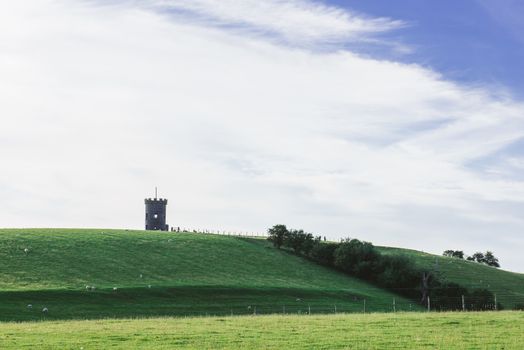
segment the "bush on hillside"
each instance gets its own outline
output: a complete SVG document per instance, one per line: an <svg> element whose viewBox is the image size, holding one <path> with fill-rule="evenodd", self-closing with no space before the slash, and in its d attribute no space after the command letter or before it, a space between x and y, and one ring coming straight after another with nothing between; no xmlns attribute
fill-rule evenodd
<svg viewBox="0 0 524 350"><path fill-rule="evenodd" d="M319 235L315 239L311 233L306 233L302 230L289 230L283 225L276 225L267 231L271 234L268 239L278 248L285 247L293 250L296 254L305 256L320 264L338 269L350 275L367 280L377 285L409 298L421 300L422 304L427 305L427 296L431 297L431 309L444 310L462 310L462 296L464 296L467 310L495 310L494 294L486 290L475 290L470 292L465 288L455 283L443 283L434 275L415 266L413 260L404 256L388 255L381 254L371 243L349 238L344 240L340 243L324 243ZM491 258L491 263L498 262L490 251L485 254L477 253L467 259L487 263ZM444 251L444 255L463 258L463 251ZM501 309L500 303L496 309Z"/></svg>
<svg viewBox="0 0 524 350"><path fill-rule="evenodd" d="M434 308L440 311L458 311L463 309L462 300L463 296L469 298L469 294L467 289L455 283L444 283L434 287L431 296L431 302Z"/></svg>
<svg viewBox="0 0 524 350"><path fill-rule="evenodd" d="M288 233L288 228L284 225L274 225L272 228L268 229L268 240L272 242L275 247L279 249L284 243L286 237Z"/></svg>
<svg viewBox="0 0 524 350"><path fill-rule="evenodd" d="M500 266L498 259L495 257L491 251L487 251L484 255L484 259L483 263L488 264L486 265L491 266L499 268Z"/></svg>
<svg viewBox="0 0 524 350"><path fill-rule="evenodd" d="M310 254L310 258L315 261L323 265L333 267L334 265L334 252L338 247L338 243L324 243L319 241L315 241Z"/></svg>
<svg viewBox="0 0 524 350"><path fill-rule="evenodd" d="M471 311L476 311L495 310L495 305L494 294L489 291L485 289L475 289L468 295L466 308Z"/></svg>
<svg viewBox="0 0 524 350"><path fill-rule="evenodd" d="M518 311L524 311L524 304L520 303L519 304L515 304L513 308L513 310Z"/></svg>
<svg viewBox="0 0 524 350"><path fill-rule="evenodd" d="M334 266L351 275L369 280L373 280L378 267L380 254L378 252L371 243L359 241L358 239L347 239L340 243L334 252Z"/></svg>
<svg viewBox="0 0 524 350"><path fill-rule="evenodd" d="M420 293L420 287L422 271L421 271L414 267L410 259L403 256L386 256L381 257L378 265L379 267L379 272L377 276L377 281L379 285L394 291L400 294L411 297L417 297Z"/></svg>
<svg viewBox="0 0 524 350"><path fill-rule="evenodd" d="M468 261L474 261L480 263L486 264L486 265L499 268L500 266L498 259L497 259L491 251L488 251L484 254L480 252L477 252L467 258Z"/></svg>
<svg viewBox="0 0 524 350"><path fill-rule="evenodd" d="M463 251L447 250L443 252L443 256L453 257L461 259L464 259L464 253Z"/></svg>

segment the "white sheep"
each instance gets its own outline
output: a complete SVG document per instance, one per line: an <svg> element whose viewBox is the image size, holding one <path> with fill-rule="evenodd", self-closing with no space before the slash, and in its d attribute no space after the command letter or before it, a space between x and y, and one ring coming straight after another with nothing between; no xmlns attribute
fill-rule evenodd
<svg viewBox="0 0 524 350"><path fill-rule="evenodd" d="M32 304L28 304L27 307L27 308L31 309L32 308Z"/></svg>
<svg viewBox="0 0 524 350"><path fill-rule="evenodd" d="M113 287L113 291L117 291L117 287Z"/></svg>
<svg viewBox="0 0 524 350"><path fill-rule="evenodd" d="M148 285L149 290L151 287L151 285Z"/></svg>
<svg viewBox="0 0 524 350"><path fill-rule="evenodd" d="M86 290L90 290L91 287L88 285L86 285L85 288Z"/></svg>
<svg viewBox="0 0 524 350"><path fill-rule="evenodd" d="M91 290L93 291L97 288L95 286L91 286Z"/></svg>
<svg viewBox="0 0 524 350"><path fill-rule="evenodd" d="M140 278L143 278L143 276L144 275L140 274Z"/></svg>
<svg viewBox="0 0 524 350"><path fill-rule="evenodd" d="M42 310L43 313L48 313L48 308L46 307L45 306Z"/></svg>
<svg viewBox="0 0 524 350"><path fill-rule="evenodd" d="M25 248L24 251L25 254L28 254L29 250L28 248Z"/></svg>

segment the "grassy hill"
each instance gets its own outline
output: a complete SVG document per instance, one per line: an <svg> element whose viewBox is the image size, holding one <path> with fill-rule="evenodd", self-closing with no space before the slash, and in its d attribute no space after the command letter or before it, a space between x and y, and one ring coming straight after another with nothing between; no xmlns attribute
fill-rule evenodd
<svg viewBox="0 0 524 350"><path fill-rule="evenodd" d="M415 264L439 275L442 280L456 283L469 288L484 288L496 293L497 299L506 308L511 309L516 304L524 304L524 274L517 273L506 271L474 262L453 258L435 255L413 250L398 248L382 247L378 247L381 253L407 256L415 262Z"/></svg>
<svg viewBox="0 0 524 350"><path fill-rule="evenodd" d="M276 313L361 312L366 306L366 311L391 311L394 298L396 310L419 309L409 301L361 281L323 267L288 253L277 250L260 241L225 236L147 231L51 229L2 229L0 233L0 320L21 320L183 315ZM41 313L44 307L49 309L47 313Z"/></svg>

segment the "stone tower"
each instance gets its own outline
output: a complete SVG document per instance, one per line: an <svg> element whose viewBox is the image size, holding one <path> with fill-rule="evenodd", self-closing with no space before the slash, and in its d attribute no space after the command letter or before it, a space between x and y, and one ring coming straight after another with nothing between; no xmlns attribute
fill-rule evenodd
<svg viewBox="0 0 524 350"><path fill-rule="evenodd" d="M147 198L145 200L145 230L155 230L168 231L169 227L166 223L166 213L167 199L157 198L156 189L155 190L155 199Z"/></svg>

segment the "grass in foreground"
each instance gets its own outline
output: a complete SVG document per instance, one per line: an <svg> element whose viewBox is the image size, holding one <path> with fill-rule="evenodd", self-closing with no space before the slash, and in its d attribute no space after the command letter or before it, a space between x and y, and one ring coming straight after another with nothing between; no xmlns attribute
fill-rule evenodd
<svg viewBox="0 0 524 350"><path fill-rule="evenodd" d="M235 349L241 348L254 349L462 349L521 349L524 342L524 312L486 312L482 313L415 313L302 316L256 316L189 318L172 318L109 320L13 323L0 323L0 349L101 349L105 348L118 349L146 348L151 349Z"/></svg>

